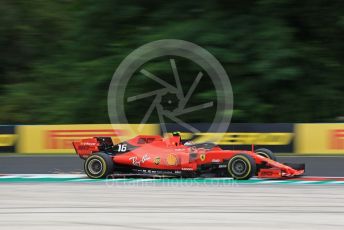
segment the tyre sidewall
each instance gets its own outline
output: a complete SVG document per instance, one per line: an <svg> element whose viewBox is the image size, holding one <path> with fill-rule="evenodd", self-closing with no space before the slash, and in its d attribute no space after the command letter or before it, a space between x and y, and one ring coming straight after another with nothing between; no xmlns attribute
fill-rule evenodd
<svg viewBox="0 0 344 230"><path fill-rule="evenodd" d="M92 155L85 160L84 166L84 170L88 177L94 179L104 178L108 175L113 171L113 163L111 157L110 157L104 153L97 153ZM102 166L102 170L99 173L95 174L91 173L88 168L89 164L93 159L98 159Z"/></svg>
<svg viewBox="0 0 344 230"><path fill-rule="evenodd" d="M246 154L239 154L234 156L228 161L227 169L229 174L229 175L235 179L241 180L245 180L251 178L254 174L256 170L256 165L254 159L250 156ZM247 166L245 171L247 171L242 175L236 175L236 174L232 169L232 165L236 160L240 160L244 162L246 166Z"/></svg>

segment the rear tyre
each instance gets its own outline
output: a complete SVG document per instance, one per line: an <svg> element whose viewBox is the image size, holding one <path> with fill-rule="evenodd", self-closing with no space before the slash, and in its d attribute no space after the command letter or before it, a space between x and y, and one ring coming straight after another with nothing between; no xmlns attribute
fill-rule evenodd
<svg viewBox="0 0 344 230"><path fill-rule="evenodd" d="M262 148L255 150L255 152L256 154L270 159L276 161L276 157L272 151L268 149L264 148Z"/></svg>
<svg viewBox="0 0 344 230"><path fill-rule="evenodd" d="M228 162L227 169L228 169L228 173L235 179L242 180L246 180L250 178L255 174L256 170L256 165L255 161L250 155L244 154L238 154L231 158Z"/></svg>
<svg viewBox="0 0 344 230"><path fill-rule="evenodd" d="M84 170L88 177L94 179L106 178L109 174L113 173L114 169L114 164L111 157L105 153L99 152L100 153L93 154L86 159L84 165Z"/></svg>

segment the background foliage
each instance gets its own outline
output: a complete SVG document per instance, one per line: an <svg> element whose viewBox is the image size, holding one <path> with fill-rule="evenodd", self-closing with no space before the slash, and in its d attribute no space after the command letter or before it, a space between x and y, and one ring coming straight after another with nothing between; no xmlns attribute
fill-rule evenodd
<svg viewBox="0 0 344 230"><path fill-rule="evenodd" d="M234 92L234 107L233 122L332 122L344 115L343 103L344 75L344 1L296 0L282 0L236 1L220 0L198 1L149 1L135 0L131 1L119 0L62 0L56 1L34 0L0 0L0 124L81 123L108 123L107 91L113 72L119 64L132 50L150 41L169 38L182 39L193 42L209 50L224 66L229 73ZM128 116L135 121L137 106L128 106ZM140 88L149 88L150 81L142 80ZM189 118L204 122L204 116ZM213 93L209 92L202 96L212 97ZM135 86L128 90L135 91Z"/></svg>

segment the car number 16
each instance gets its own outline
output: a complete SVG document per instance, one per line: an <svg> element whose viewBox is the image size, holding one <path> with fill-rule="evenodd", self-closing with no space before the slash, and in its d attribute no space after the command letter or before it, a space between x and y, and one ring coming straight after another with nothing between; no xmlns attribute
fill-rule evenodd
<svg viewBox="0 0 344 230"><path fill-rule="evenodd" d="M126 152L127 148L127 144L118 144L118 150L116 151L121 152Z"/></svg>

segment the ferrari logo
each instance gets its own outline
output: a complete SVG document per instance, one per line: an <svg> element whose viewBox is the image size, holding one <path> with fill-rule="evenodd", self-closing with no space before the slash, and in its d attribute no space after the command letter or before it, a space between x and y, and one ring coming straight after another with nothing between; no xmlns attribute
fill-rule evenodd
<svg viewBox="0 0 344 230"><path fill-rule="evenodd" d="M157 165L161 164L160 163L160 157L156 157L154 160L154 164Z"/></svg>
<svg viewBox="0 0 344 230"><path fill-rule="evenodd" d="M177 165L177 158L174 154L170 154L168 155L166 161L167 159L167 164L171 166L173 166Z"/></svg>
<svg viewBox="0 0 344 230"><path fill-rule="evenodd" d="M201 154L200 156L200 160L203 161L204 161L206 157L205 154Z"/></svg>

